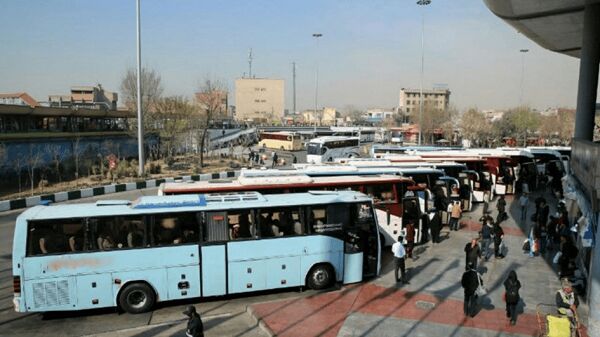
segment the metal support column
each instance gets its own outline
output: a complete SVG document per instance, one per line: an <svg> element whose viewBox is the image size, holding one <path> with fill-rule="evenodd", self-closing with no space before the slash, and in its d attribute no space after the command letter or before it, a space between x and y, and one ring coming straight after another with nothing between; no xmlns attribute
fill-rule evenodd
<svg viewBox="0 0 600 337"><path fill-rule="evenodd" d="M577 106L574 138L591 141L593 137L596 99L597 95L600 57L600 16L600 3L586 5L585 9L582 45L580 60L579 85L578 84ZM600 228L598 228L595 234L595 243L592 254L590 273L588 284L589 315L589 319L587 323L588 332L591 337L600 337Z"/></svg>
<svg viewBox="0 0 600 337"><path fill-rule="evenodd" d="M593 137L595 110L598 82L598 77L600 57L600 16L600 4L596 4L586 5L584 17L583 40L580 59L580 64L575 127L574 138L592 141Z"/></svg>

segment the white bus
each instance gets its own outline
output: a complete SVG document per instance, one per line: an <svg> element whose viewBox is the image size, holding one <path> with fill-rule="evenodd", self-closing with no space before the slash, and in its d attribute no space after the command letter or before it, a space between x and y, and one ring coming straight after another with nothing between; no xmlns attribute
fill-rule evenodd
<svg viewBox="0 0 600 337"><path fill-rule="evenodd" d="M301 151L303 148L303 140L301 135L294 132L289 132L282 131L278 132L264 132L260 133L260 138L259 147L267 148L272 149L292 151Z"/></svg>
<svg viewBox="0 0 600 337"><path fill-rule="evenodd" d="M307 163L319 164L325 162L333 162L335 158L355 158L360 157L360 141L358 137L330 136L325 136L312 139L307 144Z"/></svg>

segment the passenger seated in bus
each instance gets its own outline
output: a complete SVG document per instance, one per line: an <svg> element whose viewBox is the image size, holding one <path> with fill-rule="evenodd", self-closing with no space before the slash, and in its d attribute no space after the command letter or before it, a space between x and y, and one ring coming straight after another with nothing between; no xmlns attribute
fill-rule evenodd
<svg viewBox="0 0 600 337"><path fill-rule="evenodd" d="M238 224L233 224L230 229L230 238L231 240L235 240L240 238L240 225Z"/></svg>
<svg viewBox="0 0 600 337"><path fill-rule="evenodd" d="M100 234L99 235L97 239L98 248L101 250L109 250L115 247L115 242L111 235L106 231L105 231Z"/></svg>
<svg viewBox="0 0 600 337"><path fill-rule="evenodd" d="M157 239L158 244L162 245L179 244L182 242L181 233L176 218L166 218L161 220L160 228L158 230L157 235Z"/></svg>
<svg viewBox="0 0 600 337"><path fill-rule="evenodd" d="M273 230L273 214L274 213L271 212L267 213L262 213L260 217L261 235L265 237L271 237L275 236L275 234Z"/></svg>
<svg viewBox="0 0 600 337"><path fill-rule="evenodd" d="M127 247L131 248L138 247L142 247L144 239L144 232L139 228L143 225L141 221L132 221L127 224L127 238L126 236L127 243Z"/></svg>
<svg viewBox="0 0 600 337"><path fill-rule="evenodd" d="M62 229L60 225L53 224L51 228L41 229L39 233L39 246L41 254L48 254L66 252L68 247Z"/></svg>
<svg viewBox="0 0 600 337"><path fill-rule="evenodd" d="M239 217L239 223L240 227L239 234L240 238L251 238L252 234L250 228L251 227L249 217L250 214L241 214Z"/></svg>
<svg viewBox="0 0 600 337"><path fill-rule="evenodd" d="M297 235L302 235L304 234L303 227L302 223L300 221L296 220L294 223L294 234Z"/></svg>
<svg viewBox="0 0 600 337"><path fill-rule="evenodd" d="M83 249L84 239L83 226L80 224L74 224L72 225L65 225L65 233L68 237L68 244L71 252L82 251Z"/></svg>

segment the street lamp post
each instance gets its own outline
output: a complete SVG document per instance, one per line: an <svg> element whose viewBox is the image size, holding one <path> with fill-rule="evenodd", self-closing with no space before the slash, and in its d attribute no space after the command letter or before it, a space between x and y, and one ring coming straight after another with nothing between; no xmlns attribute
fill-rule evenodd
<svg viewBox="0 0 600 337"><path fill-rule="evenodd" d="M530 51L527 49L520 49L521 56L522 60L522 66L521 79L520 92L519 105L522 106L523 104L523 100L524 82L525 58L524 58L526 53Z"/></svg>
<svg viewBox="0 0 600 337"><path fill-rule="evenodd" d="M140 177L144 175L144 152L143 135L144 133L142 119L142 109L141 105L142 101L141 92L141 78L142 74L141 67L141 41L140 4L140 0L136 0L137 36L137 98L138 142L138 160L139 162L138 173Z"/></svg>
<svg viewBox="0 0 600 337"><path fill-rule="evenodd" d="M323 36L322 35L321 33L314 33L311 35L315 38L317 46L316 47L317 52L316 61L316 70L315 91L315 100L314 117L317 118L318 100L318 94L319 72L319 38ZM315 124L314 131L316 135L316 124L317 122L315 120ZM320 118L319 120L319 125L320 123Z"/></svg>
<svg viewBox="0 0 600 337"><path fill-rule="evenodd" d="M422 145L422 138L423 116L424 101L423 92L423 88L424 66L424 39L425 19L425 15L424 6L431 4L431 0L419 0L415 3L423 8L422 13L422 32L421 65L420 88L420 101L419 124L419 132L418 145Z"/></svg>

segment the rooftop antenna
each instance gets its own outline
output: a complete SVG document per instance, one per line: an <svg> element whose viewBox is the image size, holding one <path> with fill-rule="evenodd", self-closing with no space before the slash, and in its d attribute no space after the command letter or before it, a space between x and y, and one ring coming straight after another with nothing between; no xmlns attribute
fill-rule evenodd
<svg viewBox="0 0 600 337"><path fill-rule="evenodd" d="M248 56L249 72L249 78L252 78L252 59L253 61L252 52L252 48L250 48L249 51Z"/></svg>

